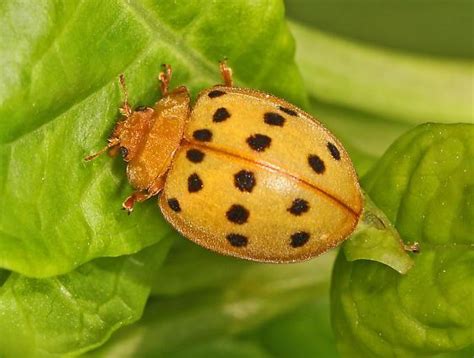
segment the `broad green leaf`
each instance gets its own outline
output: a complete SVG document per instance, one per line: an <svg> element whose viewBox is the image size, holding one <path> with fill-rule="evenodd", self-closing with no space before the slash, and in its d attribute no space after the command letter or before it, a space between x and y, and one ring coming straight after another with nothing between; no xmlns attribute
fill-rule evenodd
<svg viewBox="0 0 474 358"><path fill-rule="evenodd" d="M454 123L462 121L474 122L474 113L472 109L474 72L474 63L467 61L443 60L407 54L361 44L292 23L291 29L298 43L297 60L300 65L307 89L312 97L324 102L374 114L380 117L394 119L412 124L418 124L431 121Z"/></svg>
<svg viewBox="0 0 474 358"><path fill-rule="evenodd" d="M378 263L367 261L348 262L341 253L336 261L331 292L331 311L333 328L337 336L339 352L346 357L397 356L405 357L456 351L473 345L474 245L474 211L472 207L474 200L474 126L470 124L427 124L418 127L397 140L363 181L364 186L373 200L395 226L405 242L419 241L421 251L414 259L416 265L405 275L401 275L387 267Z"/></svg>
<svg viewBox="0 0 474 358"><path fill-rule="evenodd" d="M364 195L365 206L362 216L356 228L349 239L345 241L342 247L345 257L348 261L363 260L370 260L385 264L402 274L405 274L415 264L408 254L406 250L409 246L405 246L398 233L382 211L376 207L370 198L366 195Z"/></svg>
<svg viewBox="0 0 474 358"><path fill-rule="evenodd" d="M41 0L30 2L9 0L0 2L0 172L0 266L31 276L42 277L63 273L96 257L121 255L135 252L158 241L170 231L154 202L139 205L129 218L120 210L122 201L132 190L126 180L124 163L104 156L90 163L82 161L85 156L101 148L118 118L118 107L122 100L117 79L120 73L125 73L132 105L152 104L158 98L157 77L162 63L171 63L174 71L172 86L186 84L195 95L200 89L220 81L217 62L226 56L234 70L236 84L266 90L302 106L306 103L302 83L293 60L294 43L284 21L284 9L281 1L256 1L242 0L211 2L202 0L171 2L146 0L60 1Z"/></svg>
<svg viewBox="0 0 474 358"><path fill-rule="evenodd" d="M0 288L0 357L10 357L55 356L80 353L100 345L118 328L136 321L141 315L150 290L151 278L157 270L167 253L171 240L167 239L134 255L115 258L101 258L85 264L65 275L42 279L28 278L12 272Z"/></svg>

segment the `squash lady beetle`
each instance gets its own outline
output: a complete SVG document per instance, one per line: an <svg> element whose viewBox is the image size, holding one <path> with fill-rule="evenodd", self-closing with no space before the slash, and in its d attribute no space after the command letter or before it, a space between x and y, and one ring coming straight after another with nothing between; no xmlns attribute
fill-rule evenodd
<svg viewBox="0 0 474 358"><path fill-rule="evenodd" d="M188 89L182 86L170 91L171 67L165 64L160 76L162 97L154 106L132 110L128 100L124 77L120 75L120 83L126 99L120 109L123 117L116 125L106 147L85 160L91 160L108 149L112 156L120 153L127 164L128 181L137 190L123 202L123 208L130 213L136 204L159 194L159 205L165 218L184 236L202 246L220 253L256 261L281 263L302 261L318 255L339 244L351 234L359 221L363 208L362 194L354 168L348 155L339 141L317 121L304 111L281 99L255 90L234 87L232 83L232 70L222 61L219 68L225 84L202 90L192 108Z"/></svg>

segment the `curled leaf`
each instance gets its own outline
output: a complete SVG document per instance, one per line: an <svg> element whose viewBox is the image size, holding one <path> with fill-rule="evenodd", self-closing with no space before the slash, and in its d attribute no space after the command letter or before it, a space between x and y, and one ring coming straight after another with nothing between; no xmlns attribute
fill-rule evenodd
<svg viewBox="0 0 474 358"><path fill-rule="evenodd" d="M337 337L338 348L342 356L359 357L392 356L416 356L456 351L473 345L474 312L472 302L474 291L474 213L472 206L474 202L474 124L426 124L418 127L404 135L394 143L370 173L362 181L369 195L395 226L405 242L419 241L422 251L414 257L415 265L406 275L400 275L386 266L374 262L360 260L349 262L342 253L337 258L332 281L331 296L331 311L333 328Z"/></svg>
<svg viewBox="0 0 474 358"><path fill-rule="evenodd" d="M365 205L362 217L356 229L349 239L344 243L343 248L345 256L348 261L363 260L370 260L382 263L392 268L402 274L405 274L413 266L414 262L408 254L405 246L398 233L381 210L377 208L367 195L365 195Z"/></svg>

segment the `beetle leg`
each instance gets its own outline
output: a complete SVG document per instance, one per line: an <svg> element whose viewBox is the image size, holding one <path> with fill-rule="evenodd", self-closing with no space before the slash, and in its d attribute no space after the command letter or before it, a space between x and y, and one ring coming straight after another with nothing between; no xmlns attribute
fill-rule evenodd
<svg viewBox="0 0 474 358"><path fill-rule="evenodd" d="M142 202L150 198L152 196L146 191L137 191L133 193L128 197L125 200L122 204L122 208L128 212L129 216L132 211L133 211L135 203L138 202Z"/></svg>
<svg viewBox="0 0 474 358"><path fill-rule="evenodd" d="M227 64L227 59L225 59L221 61L220 60L219 65L221 75L224 81L224 85L230 87L234 86L233 85L232 70Z"/></svg>
<svg viewBox="0 0 474 358"><path fill-rule="evenodd" d="M128 117L132 114L132 110L128 100L128 92L126 87L125 78L123 74L120 74L119 79L120 84L124 97L124 101L122 105L119 109L120 113L126 117Z"/></svg>
<svg viewBox="0 0 474 358"><path fill-rule="evenodd" d="M163 97L166 97L168 94L168 90L169 84L171 80L172 72L171 66L168 64L162 64L162 70L159 75L160 87L161 92Z"/></svg>
<svg viewBox="0 0 474 358"><path fill-rule="evenodd" d="M404 244L404 250L408 252L410 252L416 254L420 252L420 246L418 242L414 242L413 244Z"/></svg>
<svg viewBox="0 0 474 358"><path fill-rule="evenodd" d="M133 211L135 203L145 201L152 197L158 195L163 188L165 180L164 176L155 179L153 183L145 190L136 191L126 198L121 207L128 212L129 215Z"/></svg>

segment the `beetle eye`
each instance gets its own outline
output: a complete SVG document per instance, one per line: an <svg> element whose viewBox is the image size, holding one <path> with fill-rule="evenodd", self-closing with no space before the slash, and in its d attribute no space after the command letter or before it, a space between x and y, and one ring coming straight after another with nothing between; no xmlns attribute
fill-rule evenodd
<svg viewBox="0 0 474 358"><path fill-rule="evenodd" d="M123 158L125 159L128 154L128 149L125 147L121 146L119 149L122 157Z"/></svg>

